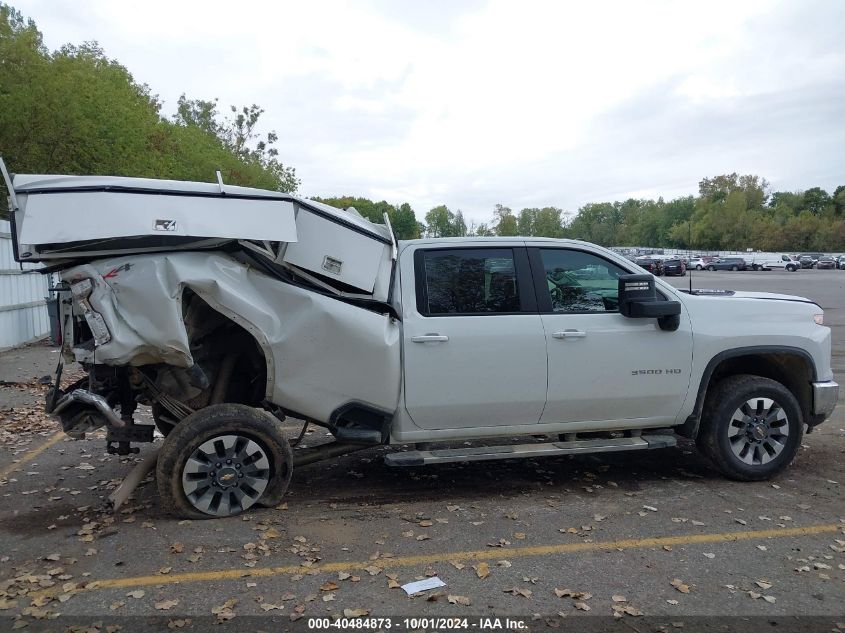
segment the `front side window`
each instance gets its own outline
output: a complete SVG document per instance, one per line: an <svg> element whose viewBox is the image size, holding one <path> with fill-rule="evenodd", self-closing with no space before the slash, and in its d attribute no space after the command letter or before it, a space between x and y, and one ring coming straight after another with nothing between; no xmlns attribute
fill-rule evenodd
<svg viewBox="0 0 845 633"><path fill-rule="evenodd" d="M546 284L551 302L552 311L559 313L607 312L618 312L618 276L629 273L616 265L593 254L579 251L562 249L539 249L546 280Z"/></svg>
<svg viewBox="0 0 845 633"><path fill-rule="evenodd" d="M421 312L431 316L440 315L501 313L520 312L520 299L513 250L509 248L490 249L440 250L424 252L423 259L425 291Z"/></svg>

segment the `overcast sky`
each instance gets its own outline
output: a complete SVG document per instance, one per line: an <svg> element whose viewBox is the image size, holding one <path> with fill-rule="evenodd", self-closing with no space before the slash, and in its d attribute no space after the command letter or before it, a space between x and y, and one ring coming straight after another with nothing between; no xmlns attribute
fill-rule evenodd
<svg viewBox="0 0 845 633"><path fill-rule="evenodd" d="M49 47L95 39L164 101L164 114L171 115L181 92L192 98L219 98L222 106L257 103L265 108L264 130L277 130L281 160L296 167L303 195L356 195L412 204L421 218L430 207L444 203L476 221L487 221L496 202L515 208L552 205L573 211L586 202L695 193L701 177L733 172L761 174L779 191L821 186L830 191L845 181L845 1L830 1L570 2L415 0L240 2L12 0L12 4L37 22Z"/></svg>

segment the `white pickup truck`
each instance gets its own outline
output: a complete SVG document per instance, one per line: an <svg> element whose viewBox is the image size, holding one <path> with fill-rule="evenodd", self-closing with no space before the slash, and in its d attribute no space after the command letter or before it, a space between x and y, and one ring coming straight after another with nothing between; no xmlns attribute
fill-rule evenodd
<svg viewBox="0 0 845 633"><path fill-rule="evenodd" d="M178 515L197 518L238 514L255 504L276 504L288 485L293 467L375 445L396 445L385 460L396 466L672 447L678 435L693 439L721 473L739 480L768 479L794 459L804 433L831 416L839 394L830 366L830 333L818 304L799 297L750 292L677 290L607 249L581 241L513 238L426 239L396 243L388 225L373 224L355 214L283 194L214 184L119 178L18 175L8 179L17 259L40 262L60 275L65 359L83 364L87 378L61 389L59 375L46 405L72 437L105 426L109 450L122 454L153 438L152 428L132 419L138 404L149 405L164 437L157 457L156 478L163 505ZM336 439L321 446L293 450L279 427L286 415L326 428Z"/></svg>

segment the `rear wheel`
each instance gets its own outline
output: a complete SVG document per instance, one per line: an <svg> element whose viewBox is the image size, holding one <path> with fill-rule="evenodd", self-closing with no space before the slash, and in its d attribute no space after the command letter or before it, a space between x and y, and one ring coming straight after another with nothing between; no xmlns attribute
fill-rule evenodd
<svg viewBox="0 0 845 633"><path fill-rule="evenodd" d="M240 404L218 404L201 409L180 421L166 436L159 455L156 471L157 485L162 504L168 512L181 517L201 519L237 515L256 504L265 505L278 502L288 486L292 472L292 451L281 430L278 421L266 412Z"/></svg>
<svg viewBox="0 0 845 633"><path fill-rule="evenodd" d="M713 272L711 271L715 271L715 267L711 265L707 267L707 270Z"/></svg>
<svg viewBox="0 0 845 633"><path fill-rule="evenodd" d="M782 383L763 377L750 375L738 375L725 378L708 391L702 415L702 426L697 441L699 448L723 474L732 479L750 481L767 479L782 471L792 462L800 445L803 433L803 419L797 399Z"/></svg>
<svg viewBox="0 0 845 633"><path fill-rule="evenodd" d="M732 266L731 269L733 271L737 271L739 270L737 266Z"/></svg>

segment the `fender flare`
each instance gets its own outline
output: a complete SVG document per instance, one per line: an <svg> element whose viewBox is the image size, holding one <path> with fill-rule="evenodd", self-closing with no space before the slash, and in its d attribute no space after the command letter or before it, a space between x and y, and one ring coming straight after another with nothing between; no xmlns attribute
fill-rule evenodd
<svg viewBox="0 0 845 633"><path fill-rule="evenodd" d="M676 430L676 434L692 439L697 437L700 425L702 409L708 388L714 371L723 361L737 357L770 354L785 354L801 357L811 369L813 381L817 380L817 370L811 355L804 349L790 346L766 345L764 346L752 346L733 348L718 353L709 360L702 375L698 388L694 408L692 412Z"/></svg>

